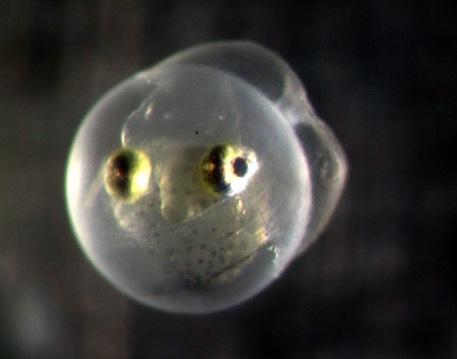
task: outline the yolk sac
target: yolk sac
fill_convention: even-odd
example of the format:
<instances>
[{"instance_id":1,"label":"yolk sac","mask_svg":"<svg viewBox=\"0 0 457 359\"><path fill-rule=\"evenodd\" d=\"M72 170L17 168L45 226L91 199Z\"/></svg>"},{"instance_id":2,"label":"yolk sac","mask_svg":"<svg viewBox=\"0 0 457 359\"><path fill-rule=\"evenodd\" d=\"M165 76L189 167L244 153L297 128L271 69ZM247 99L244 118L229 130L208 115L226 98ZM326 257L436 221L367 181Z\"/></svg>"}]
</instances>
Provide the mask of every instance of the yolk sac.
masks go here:
<instances>
[{"instance_id":1,"label":"yolk sac","mask_svg":"<svg viewBox=\"0 0 457 359\"><path fill-rule=\"evenodd\" d=\"M66 193L69 216L79 244L91 263L116 288L133 299L160 310L183 313L207 313L225 309L244 302L258 293L280 276L291 262L309 247L326 225L339 199L345 183L346 163L343 151L329 128L315 114L298 77L280 57L257 44L240 41L211 43L182 51L120 83L99 100L83 121L74 140L68 160L66 179Z\"/></svg>"}]
</instances>

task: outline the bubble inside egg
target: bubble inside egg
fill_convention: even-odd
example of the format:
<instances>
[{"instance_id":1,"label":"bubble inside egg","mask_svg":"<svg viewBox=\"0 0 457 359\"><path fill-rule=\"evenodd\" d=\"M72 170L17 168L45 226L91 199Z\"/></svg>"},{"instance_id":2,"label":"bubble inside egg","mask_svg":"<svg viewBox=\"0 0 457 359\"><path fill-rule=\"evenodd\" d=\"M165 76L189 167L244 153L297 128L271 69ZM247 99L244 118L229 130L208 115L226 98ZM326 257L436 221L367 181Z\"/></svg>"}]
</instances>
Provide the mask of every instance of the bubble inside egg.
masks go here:
<instances>
[{"instance_id":1,"label":"bubble inside egg","mask_svg":"<svg viewBox=\"0 0 457 359\"><path fill-rule=\"evenodd\" d=\"M244 301L260 291L281 274L294 257L309 245L333 208L344 182L344 156L328 129L319 129L320 122L313 113L299 82L291 70L275 55L253 43L231 42L205 45L182 52L123 82L102 98L84 119L73 144L68 164L66 188L70 218L81 246L92 263L118 289L136 300L162 310L190 313L203 313L224 309ZM330 168L324 176L313 155ZM319 145L308 148L304 141L307 136ZM318 189L326 189L326 194L317 194ZM318 154L309 153L314 148Z\"/></svg>"}]
</instances>

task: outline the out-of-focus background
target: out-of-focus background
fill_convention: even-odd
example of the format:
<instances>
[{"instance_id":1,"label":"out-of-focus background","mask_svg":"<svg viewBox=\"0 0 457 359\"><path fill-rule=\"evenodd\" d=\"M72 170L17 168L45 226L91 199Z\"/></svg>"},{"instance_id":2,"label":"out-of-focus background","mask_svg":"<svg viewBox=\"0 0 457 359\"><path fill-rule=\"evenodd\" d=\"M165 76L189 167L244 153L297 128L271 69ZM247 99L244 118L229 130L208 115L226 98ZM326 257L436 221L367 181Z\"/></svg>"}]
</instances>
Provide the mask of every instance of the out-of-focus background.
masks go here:
<instances>
[{"instance_id":1,"label":"out-of-focus background","mask_svg":"<svg viewBox=\"0 0 457 359\"><path fill-rule=\"evenodd\" d=\"M0 7L0 358L457 358L457 258L456 254L457 154L457 4L453 1L346 1L268 2L252 0L175 1L95 0L88 1L6 0ZM249 302L220 314L187 316L162 313L129 301L103 280L84 257L73 236L66 214L63 187L66 159L72 139L86 111L114 84L180 49L207 41L223 39L252 39L282 55L303 81L318 114L328 122L347 152L351 174L345 194L330 225L315 245L293 264L277 282Z\"/></svg>"}]
</instances>

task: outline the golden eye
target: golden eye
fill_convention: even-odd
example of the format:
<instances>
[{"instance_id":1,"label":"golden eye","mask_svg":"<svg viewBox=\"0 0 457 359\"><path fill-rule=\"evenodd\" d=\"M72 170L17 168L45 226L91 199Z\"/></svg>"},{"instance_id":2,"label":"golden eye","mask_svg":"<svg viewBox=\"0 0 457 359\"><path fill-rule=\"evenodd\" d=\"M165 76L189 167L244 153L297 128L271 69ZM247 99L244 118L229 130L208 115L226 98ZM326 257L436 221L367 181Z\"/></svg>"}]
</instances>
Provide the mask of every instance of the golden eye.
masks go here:
<instances>
[{"instance_id":1,"label":"golden eye","mask_svg":"<svg viewBox=\"0 0 457 359\"><path fill-rule=\"evenodd\" d=\"M209 148L203 156L200 165L203 182L210 190L217 194L228 195L238 193L245 188L249 179L248 174L252 175L257 168L255 156L253 152L244 148L225 144L218 144Z\"/></svg>"},{"instance_id":2,"label":"golden eye","mask_svg":"<svg viewBox=\"0 0 457 359\"><path fill-rule=\"evenodd\" d=\"M149 180L152 168L150 159L144 152L134 149L126 148L122 148L110 156L107 161L105 166L104 183L106 190L110 195L116 198L124 200L128 202L134 202L144 195L148 191L149 185Z\"/></svg>"}]
</instances>

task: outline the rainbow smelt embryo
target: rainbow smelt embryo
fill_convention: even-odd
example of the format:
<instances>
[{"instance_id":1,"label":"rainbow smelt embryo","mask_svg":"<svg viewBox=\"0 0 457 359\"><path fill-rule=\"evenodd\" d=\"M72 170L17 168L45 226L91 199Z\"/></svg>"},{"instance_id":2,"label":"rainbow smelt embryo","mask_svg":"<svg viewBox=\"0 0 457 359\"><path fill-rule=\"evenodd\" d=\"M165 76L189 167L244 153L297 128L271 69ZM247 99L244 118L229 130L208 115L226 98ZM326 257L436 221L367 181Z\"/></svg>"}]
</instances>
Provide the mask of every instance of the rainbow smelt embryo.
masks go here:
<instances>
[{"instance_id":1,"label":"rainbow smelt embryo","mask_svg":"<svg viewBox=\"0 0 457 359\"><path fill-rule=\"evenodd\" d=\"M344 184L346 166L343 152L330 130L314 113L298 78L278 56L258 45L248 42L219 42L195 47L181 52L123 82L105 95L86 116L76 136L69 157L66 180L66 192L70 218L77 238L85 254L101 274L120 291L142 303L162 310L185 313L206 313L224 309L245 301L263 289L282 273L294 258L305 250L324 227L338 200Z\"/></svg>"}]
</instances>

